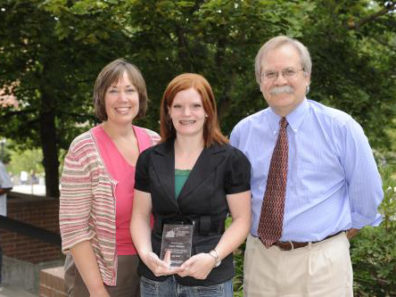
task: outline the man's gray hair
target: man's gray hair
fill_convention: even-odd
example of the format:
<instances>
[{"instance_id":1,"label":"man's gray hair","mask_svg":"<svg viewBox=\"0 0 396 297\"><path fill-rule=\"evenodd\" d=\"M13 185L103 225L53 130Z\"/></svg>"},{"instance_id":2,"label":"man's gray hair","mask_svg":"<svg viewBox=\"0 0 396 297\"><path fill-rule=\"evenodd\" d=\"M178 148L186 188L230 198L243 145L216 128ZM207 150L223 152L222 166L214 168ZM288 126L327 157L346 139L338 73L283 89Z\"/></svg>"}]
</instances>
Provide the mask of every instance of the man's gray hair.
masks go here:
<instances>
[{"instance_id":1,"label":"man's gray hair","mask_svg":"<svg viewBox=\"0 0 396 297\"><path fill-rule=\"evenodd\" d=\"M261 47L256 56L255 61L255 70L256 80L259 85L261 81L262 63L263 57L270 51L278 48L286 44L292 45L298 52L300 56L301 61L301 65L304 71L305 75L310 75L312 68L312 63L311 59L310 54L307 48L299 41L290 37L281 35L273 38L269 40Z\"/></svg>"}]
</instances>

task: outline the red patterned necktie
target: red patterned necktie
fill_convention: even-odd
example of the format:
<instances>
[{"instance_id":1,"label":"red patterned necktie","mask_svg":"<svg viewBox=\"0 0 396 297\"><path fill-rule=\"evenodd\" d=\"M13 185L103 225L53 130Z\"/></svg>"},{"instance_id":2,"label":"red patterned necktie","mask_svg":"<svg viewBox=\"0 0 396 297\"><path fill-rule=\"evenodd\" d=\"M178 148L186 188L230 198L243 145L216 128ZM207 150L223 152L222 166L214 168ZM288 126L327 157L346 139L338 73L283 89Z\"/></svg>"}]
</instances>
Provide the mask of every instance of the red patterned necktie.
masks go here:
<instances>
[{"instance_id":1,"label":"red patterned necktie","mask_svg":"<svg viewBox=\"0 0 396 297\"><path fill-rule=\"evenodd\" d=\"M280 239L282 233L285 199L287 178L288 160L288 145L287 132L286 128L288 124L284 116L280 121L280 128L278 138L272 155L265 193L263 201L258 229L258 235L264 245L268 248L274 243Z\"/></svg>"}]
</instances>

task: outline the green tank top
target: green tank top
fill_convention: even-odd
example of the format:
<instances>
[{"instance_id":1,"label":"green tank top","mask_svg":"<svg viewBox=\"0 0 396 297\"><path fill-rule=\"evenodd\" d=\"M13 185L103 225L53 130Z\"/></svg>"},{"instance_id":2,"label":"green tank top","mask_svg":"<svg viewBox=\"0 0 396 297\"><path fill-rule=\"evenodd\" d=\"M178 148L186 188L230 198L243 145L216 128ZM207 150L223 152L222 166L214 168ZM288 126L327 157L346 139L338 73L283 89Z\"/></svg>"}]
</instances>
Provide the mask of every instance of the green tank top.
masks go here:
<instances>
[{"instance_id":1,"label":"green tank top","mask_svg":"<svg viewBox=\"0 0 396 297\"><path fill-rule=\"evenodd\" d=\"M188 177L191 171L192 170L185 170L175 169L175 198L177 199Z\"/></svg>"}]
</instances>

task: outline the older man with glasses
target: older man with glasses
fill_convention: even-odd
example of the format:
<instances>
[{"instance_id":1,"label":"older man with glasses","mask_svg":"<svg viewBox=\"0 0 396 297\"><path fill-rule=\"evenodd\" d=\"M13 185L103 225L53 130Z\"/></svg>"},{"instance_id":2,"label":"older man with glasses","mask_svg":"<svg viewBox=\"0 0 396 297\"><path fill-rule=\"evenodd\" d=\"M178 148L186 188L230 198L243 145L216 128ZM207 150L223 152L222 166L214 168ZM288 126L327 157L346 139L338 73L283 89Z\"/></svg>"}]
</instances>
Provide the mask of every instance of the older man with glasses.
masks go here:
<instances>
[{"instance_id":1,"label":"older man with glasses","mask_svg":"<svg viewBox=\"0 0 396 297\"><path fill-rule=\"evenodd\" d=\"M244 267L244 292L247 297L269 296L334 297L353 296L353 279L348 240L366 225L376 226L382 221L377 209L383 197L381 181L369 143L360 125L350 115L306 98L309 89L312 64L309 52L301 42L285 36L278 36L265 43L258 52L255 63L256 80L269 107L246 118L236 125L231 134L231 143L245 153L252 165L251 189L252 193L252 224L246 247Z\"/></svg>"}]
</instances>

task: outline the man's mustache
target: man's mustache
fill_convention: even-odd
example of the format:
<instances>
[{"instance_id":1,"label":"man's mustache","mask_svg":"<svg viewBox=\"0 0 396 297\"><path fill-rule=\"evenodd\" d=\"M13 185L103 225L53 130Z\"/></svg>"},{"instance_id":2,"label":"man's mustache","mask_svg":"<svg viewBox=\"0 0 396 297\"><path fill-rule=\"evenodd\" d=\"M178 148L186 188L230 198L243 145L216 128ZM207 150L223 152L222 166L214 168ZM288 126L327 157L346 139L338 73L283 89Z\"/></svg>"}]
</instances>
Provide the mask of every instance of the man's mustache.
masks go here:
<instances>
[{"instance_id":1,"label":"man's mustache","mask_svg":"<svg viewBox=\"0 0 396 297\"><path fill-rule=\"evenodd\" d=\"M273 95L275 95L283 93L293 93L294 91L294 89L290 86L283 86L281 87L275 87L270 90L270 94Z\"/></svg>"}]
</instances>

